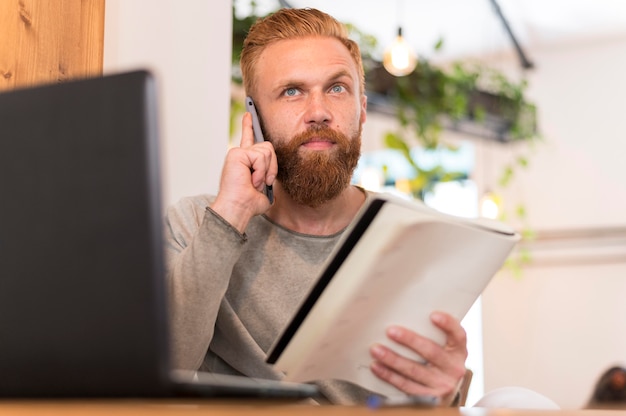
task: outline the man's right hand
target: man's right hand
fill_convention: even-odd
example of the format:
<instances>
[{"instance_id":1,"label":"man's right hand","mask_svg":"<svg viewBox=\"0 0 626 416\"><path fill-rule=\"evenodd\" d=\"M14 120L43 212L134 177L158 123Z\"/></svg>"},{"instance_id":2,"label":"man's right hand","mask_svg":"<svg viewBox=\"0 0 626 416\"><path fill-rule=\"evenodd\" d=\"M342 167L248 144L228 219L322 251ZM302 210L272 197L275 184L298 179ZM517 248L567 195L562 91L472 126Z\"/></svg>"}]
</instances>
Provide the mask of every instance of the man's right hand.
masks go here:
<instances>
[{"instance_id":1,"label":"man's right hand","mask_svg":"<svg viewBox=\"0 0 626 416\"><path fill-rule=\"evenodd\" d=\"M269 209L270 203L263 191L266 185L272 185L277 174L278 167L273 145L269 142L254 143L251 113L245 113L242 120L242 134L240 147L230 149L227 154L222 171L219 192L211 208L243 234L249 221L253 216L262 214Z\"/></svg>"}]
</instances>

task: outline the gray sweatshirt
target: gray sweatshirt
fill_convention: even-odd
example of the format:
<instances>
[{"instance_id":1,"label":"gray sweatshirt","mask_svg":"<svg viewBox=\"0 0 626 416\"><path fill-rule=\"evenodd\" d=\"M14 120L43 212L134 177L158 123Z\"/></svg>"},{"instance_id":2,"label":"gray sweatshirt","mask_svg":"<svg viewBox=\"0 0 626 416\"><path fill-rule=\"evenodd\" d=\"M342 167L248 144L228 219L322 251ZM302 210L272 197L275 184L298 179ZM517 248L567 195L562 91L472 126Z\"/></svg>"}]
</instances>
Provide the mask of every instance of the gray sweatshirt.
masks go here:
<instances>
[{"instance_id":1,"label":"gray sweatshirt","mask_svg":"<svg viewBox=\"0 0 626 416\"><path fill-rule=\"evenodd\" d=\"M280 380L284 375L265 362L267 352L295 311L317 277L328 256L343 232L328 236L316 236L297 233L277 225L265 216L252 217L244 236L208 207L214 197L202 195L183 199L167 210L165 235L171 319L173 357L175 368L188 369ZM352 404L365 402L368 392L346 382L326 380L316 383L328 401L335 404Z\"/></svg>"}]
</instances>

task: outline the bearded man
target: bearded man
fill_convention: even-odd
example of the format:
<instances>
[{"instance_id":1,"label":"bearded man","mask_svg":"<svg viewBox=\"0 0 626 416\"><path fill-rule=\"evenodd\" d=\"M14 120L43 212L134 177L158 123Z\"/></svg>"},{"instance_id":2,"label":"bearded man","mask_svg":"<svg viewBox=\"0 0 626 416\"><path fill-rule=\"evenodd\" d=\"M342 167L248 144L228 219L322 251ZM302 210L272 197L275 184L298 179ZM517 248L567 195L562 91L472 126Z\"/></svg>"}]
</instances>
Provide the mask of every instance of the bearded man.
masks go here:
<instances>
[{"instance_id":1,"label":"bearded man","mask_svg":"<svg viewBox=\"0 0 626 416\"><path fill-rule=\"evenodd\" d=\"M279 380L284 376L265 361L268 351L315 281L331 251L368 196L364 190L351 185L350 179L359 159L362 127L366 119L366 101L363 70L359 48L347 35L345 28L331 16L314 9L282 9L253 25L244 43L241 64L246 93L255 100L267 142L255 144L250 113L243 117L240 147L229 150L224 162L218 194L185 198L168 210L166 221L166 244L175 366L180 368ZM405 328L390 326L387 336L395 342L413 350L427 360L427 364L410 360L381 345L369 345L372 357L371 370L376 376L409 394L437 395L443 403L450 403L465 372L466 335L458 320L443 312L434 312L431 319L447 336L446 344L441 346ZM363 403L369 393L357 386L335 380L318 380L323 402L342 404ZM270 202L262 191L267 184L273 186L274 202Z\"/></svg>"}]
</instances>

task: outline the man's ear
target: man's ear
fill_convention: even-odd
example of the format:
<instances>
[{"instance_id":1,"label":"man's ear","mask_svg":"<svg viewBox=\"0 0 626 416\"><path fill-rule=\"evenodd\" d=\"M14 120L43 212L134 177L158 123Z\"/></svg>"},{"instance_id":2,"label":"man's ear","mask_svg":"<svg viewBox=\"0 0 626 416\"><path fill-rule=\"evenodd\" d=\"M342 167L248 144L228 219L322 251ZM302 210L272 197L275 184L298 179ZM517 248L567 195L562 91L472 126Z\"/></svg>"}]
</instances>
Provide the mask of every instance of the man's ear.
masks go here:
<instances>
[{"instance_id":1,"label":"man's ear","mask_svg":"<svg viewBox=\"0 0 626 416\"><path fill-rule=\"evenodd\" d=\"M361 100L361 109L360 120L361 124L365 123L367 116L367 97L366 95L362 95Z\"/></svg>"}]
</instances>

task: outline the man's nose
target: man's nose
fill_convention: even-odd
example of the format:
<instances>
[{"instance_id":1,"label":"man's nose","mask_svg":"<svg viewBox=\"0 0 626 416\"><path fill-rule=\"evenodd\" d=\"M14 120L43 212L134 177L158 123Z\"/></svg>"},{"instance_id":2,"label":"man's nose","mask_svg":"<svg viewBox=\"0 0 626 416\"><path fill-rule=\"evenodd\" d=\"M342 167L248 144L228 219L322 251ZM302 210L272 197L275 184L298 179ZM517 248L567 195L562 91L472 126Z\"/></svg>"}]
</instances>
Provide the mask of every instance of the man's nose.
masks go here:
<instances>
[{"instance_id":1,"label":"man's nose","mask_svg":"<svg viewBox=\"0 0 626 416\"><path fill-rule=\"evenodd\" d=\"M331 122L332 116L327 98L325 94L317 93L311 93L308 100L305 118L306 124L328 124Z\"/></svg>"}]
</instances>

